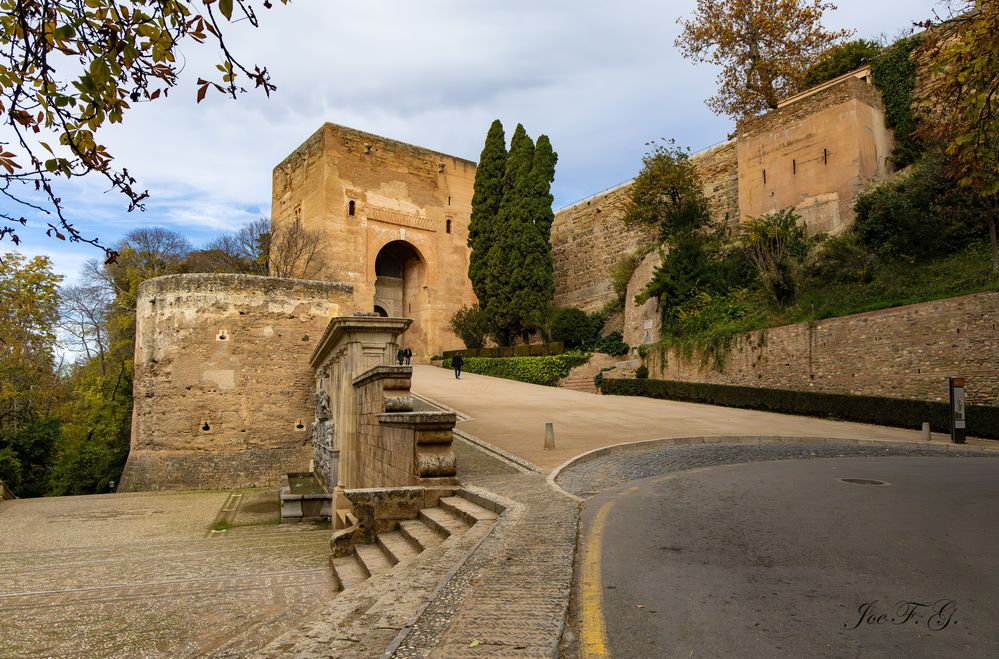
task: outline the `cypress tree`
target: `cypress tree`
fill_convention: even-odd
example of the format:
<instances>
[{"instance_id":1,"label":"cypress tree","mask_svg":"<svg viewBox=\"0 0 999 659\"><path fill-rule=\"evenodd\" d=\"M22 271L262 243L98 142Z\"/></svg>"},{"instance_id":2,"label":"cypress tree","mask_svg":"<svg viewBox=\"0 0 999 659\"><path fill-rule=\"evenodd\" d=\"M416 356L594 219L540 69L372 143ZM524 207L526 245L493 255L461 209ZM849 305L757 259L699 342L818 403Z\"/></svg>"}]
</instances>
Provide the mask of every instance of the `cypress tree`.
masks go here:
<instances>
[{"instance_id":1,"label":"cypress tree","mask_svg":"<svg viewBox=\"0 0 999 659\"><path fill-rule=\"evenodd\" d=\"M512 141L504 187L505 191L496 222L496 238L490 251L487 318L499 343L508 344L518 333L526 339L528 334L546 327L554 287L551 253L547 238L552 220L550 186L554 173L555 155L547 138L540 138L537 149L519 125Z\"/></svg>"},{"instance_id":2,"label":"cypress tree","mask_svg":"<svg viewBox=\"0 0 999 659\"><path fill-rule=\"evenodd\" d=\"M482 307L486 296L485 273L487 258L493 239L492 229L502 200L504 181L508 155L505 144L505 135L501 122L496 118L489 129L477 168L473 190L472 206L469 227L468 245L471 249L468 274L474 291Z\"/></svg>"},{"instance_id":3,"label":"cypress tree","mask_svg":"<svg viewBox=\"0 0 999 659\"><path fill-rule=\"evenodd\" d=\"M534 221L546 241L550 244L550 232L554 217L552 205L554 200L551 191L551 185L554 179L557 155L554 151L549 139L546 135L540 135L537 141L532 166L532 195L535 201Z\"/></svg>"}]
</instances>

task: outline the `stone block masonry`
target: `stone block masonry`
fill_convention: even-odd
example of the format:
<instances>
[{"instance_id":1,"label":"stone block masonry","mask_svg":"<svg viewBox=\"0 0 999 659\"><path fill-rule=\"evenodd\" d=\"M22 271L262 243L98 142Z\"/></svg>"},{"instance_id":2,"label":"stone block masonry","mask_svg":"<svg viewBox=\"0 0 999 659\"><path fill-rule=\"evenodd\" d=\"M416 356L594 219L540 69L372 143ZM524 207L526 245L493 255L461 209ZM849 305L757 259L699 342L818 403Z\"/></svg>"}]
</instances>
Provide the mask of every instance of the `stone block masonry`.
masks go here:
<instances>
[{"instance_id":1,"label":"stone block masonry","mask_svg":"<svg viewBox=\"0 0 999 659\"><path fill-rule=\"evenodd\" d=\"M628 227L622 220L630 197L631 181L559 210L555 215L551 238L554 266L556 305L580 308L588 312L597 311L615 298L610 276L611 269L623 258L635 253L644 245L656 241L657 233L653 227ZM736 142L732 140L695 154L691 158L702 180L704 194L708 198L712 222L718 223L739 221L739 199Z\"/></svg>"},{"instance_id":2,"label":"stone block masonry","mask_svg":"<svg viewBox=\"0 0 999 659\"><path fill-rule=\"evenodd\" d=\"M647 358L650 378L705 383L876 396L944 402L948 400L947 377L965 376L968 403L982 405L999 405L999 292L989 292L759 331L737 337L720 370L703 365L699 354L686 357L671 349L665 355L652 348Z\"/></svg>"},{"instance_id":3,"label":"stone block masonry","mask_svg":"<svg viewBox=\"0 0 999 659\"><path fill-rule=\"evenodd\" d=\"M467 239L476 164L464 159L327 122L273 170L272 219L278 229L297 221L320 239L322 269L314 278L353 284L359 311L376 311L386 316L410 318L414 321L398 343L413 349L417 361L425 361L444 350L464 347L447 325L452 315L463 305L471 306L476 300L467 276L469 253Z\"/></svg>"},{"instance_id":4,"label":"stone block masonry","mask_svg":"<svg viewBox=\"0 0 999 659\"><path fill-rule=\"evenodd\" d=\"M331 317L354 311L351 285L244 275L196 274L161 277L143 283L138 292L133 418L131 448L120 490L219 488L277 485L282 473L308 470L311 451L308 441L315 412L311 397L313 378L308 359Z\"/></svg>"}]
</instances>

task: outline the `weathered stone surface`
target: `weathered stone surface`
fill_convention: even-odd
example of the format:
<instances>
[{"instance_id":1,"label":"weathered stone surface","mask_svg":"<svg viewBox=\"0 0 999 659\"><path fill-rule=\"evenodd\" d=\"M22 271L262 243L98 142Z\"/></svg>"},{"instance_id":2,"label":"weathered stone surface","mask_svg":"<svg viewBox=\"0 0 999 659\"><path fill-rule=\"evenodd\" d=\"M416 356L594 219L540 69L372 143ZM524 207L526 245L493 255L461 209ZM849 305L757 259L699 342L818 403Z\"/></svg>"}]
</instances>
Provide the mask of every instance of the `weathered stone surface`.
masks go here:
<instances>
[{"instance_id":1,"label":"weathered stone surface","mask_svg":"<svg viewBox=\"0 0 999 659\"><path fill-rule=\"evenodd\" d=\"M459 307L476 302L467 275L469 249L466 245L476 164L470 161L341 126L326 123L273 170L272 219L278 228L300 219L304 227L321 235L323 247L323 269L316 278L352 283L360 309L372 312L377 304L387 315L412 318L414 323L398 342L413 349L415 359L424 361L444 350L465 347L448 327L448 320ZM401 273L375 272L380 253L399 261Z\"/></svg>"},{"instance_id":2,"label":"weathered stone surface","mask_svg":"<svg viewBox=\"0 0 999 659\"><path fill-rule=\"evenodd\" d=\"M331 316L354 310L350 285L241 275L193 274L156 278L143 283L138 292L133 421L131 452L119 487L123 491L170 488L243 487L277 483L282 472L307 470L309 461L308 441L315 412L311 398L312 379L307 358Z\"/></svg>"},{"instance_id":3,"label":"weathered stone surface","mask_svg":"<svg viewBox=\"0 0 999 659\"><path fill-rule=\"evenodd\" d=\"M969 404L999 405L999 293L989 292L759 331L739 337L726 357L721 371L702 365L699 354L687 359L671 350L665 356L654 350L648 355L649 377L660 379L879 396L935 401L948 401L947 377L964 376Z\"/></svg>"},{"instance_id":4,"label":"weathered stone surface","mask_svg":"<svg viewBox=\"0 0 999 659\"><path fill-rule=\"evenodd\" d=\"M657 239L656 230L646 227L628 227L622 221L630 195L631 181L556 211L551 235L555 281L555 301L557 305L577 307L590 312L598 310L615 298L609 274L614 265L623 258L635 253L644 245ZM735 141L731 140L693 155L692 160L702 179L703 189L709 203L712 221L717 223L736 222L739 217L738 174Z\"/></svg>"},{"instance_id":5,"label":"weathered stone surface","mask_svg":"<svg viewBox=\"0 0 999 659\"><path fill-rule=\"evenodd\" d=\"M889 173L888 161L892 148L892 134L885 125L883 105L876 90L868 80L851 76L829 87L761 116L744 120L738 124L738 173L739 207L743 220L790 207L796 208L810 233L837 232L851 224L853 219L853 203L860 189L871 182L881 180Z\"/></svg>"}]
</instances>

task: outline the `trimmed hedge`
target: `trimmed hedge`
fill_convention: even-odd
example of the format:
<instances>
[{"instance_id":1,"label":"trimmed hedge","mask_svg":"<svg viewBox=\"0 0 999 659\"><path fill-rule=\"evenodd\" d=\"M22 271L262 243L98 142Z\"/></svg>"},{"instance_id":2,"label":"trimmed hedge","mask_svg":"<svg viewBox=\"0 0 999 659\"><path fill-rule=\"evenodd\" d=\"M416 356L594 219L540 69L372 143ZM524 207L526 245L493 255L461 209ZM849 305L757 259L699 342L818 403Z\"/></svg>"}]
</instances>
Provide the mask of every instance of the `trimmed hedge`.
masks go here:
<instances>
[{"instance_id":1,"label":"trimmed hedge","mask_svg":"<svg viewBox=\"0 0 999 659\"><path fill-rule=\"evenodd\" d=\"M548 386L557 386L558 382L567 376L573 367L587 363L590 353L565 353L558 355L531 357L511 357L503 358L463 357L463 371ZM451 359L447 357L441 365L445 368L451 368Z\"/></svg>"},{"instance_id":2,"label":"trimmed hedge","mask_svg":"<svg viewBox=\"0 0 999 659\"><path fill-rule=\"evenodd\" d=\"M500 358L559 355L565 352L564 344L560 342L552 342L543 344L525 344L513 346L444 351L442 356L446 359L459 354L465 358L474 357Z\"/></svg>"},{"instance_id":3,"label":"trimmed hedge","mask_svg":"<svg viewBox=\"0 0 999 659\"><path fill-rule=\"evenodd\" d=\"M801 415L835 418L841 420L918 429L923 421L928 421L934 431L950 433L950 412L948 403L881 397L772 389L674 381L609 378L598 383L602 394L641 396ZM969 436L973 436L999 439L999 407L969 405L966 410Z\"/></svg>"}]
</instances>

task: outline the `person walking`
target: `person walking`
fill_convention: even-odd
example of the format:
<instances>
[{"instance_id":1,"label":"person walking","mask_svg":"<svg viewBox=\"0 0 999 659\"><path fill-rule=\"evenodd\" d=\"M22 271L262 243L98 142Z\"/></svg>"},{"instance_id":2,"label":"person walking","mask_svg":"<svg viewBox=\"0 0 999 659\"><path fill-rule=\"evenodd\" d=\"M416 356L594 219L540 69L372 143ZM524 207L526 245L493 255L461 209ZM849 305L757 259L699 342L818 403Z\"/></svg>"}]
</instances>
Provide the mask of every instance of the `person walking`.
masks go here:
<instances>
[{"instance_id":1,"label":"person walking","mask_svg":"<svg viewBox=\"0 0 999 659\"><path fill-rule=\"evenodd\" d=\"M452 358L452 365L454 369L456 379L460 379L461 371L463 364L463 359L460 354L456 355Z\"/></svg>"},{"instance_id":2,"label":"person walking","mask_svg":"<svg viewBox=\"0 0 999 659\"><path fill-rule=\"evenodd\" d=\"M396 358L397 356L398 365L402 366L405 358L405 354L404 350L400 347L397 352Z\"/></svg>"},{"instance_id":3,"label":"person walking","mask_svg":"<svg viewBox=\"0 0 999 659\"><path fill-rule=\"evenodd\" d=\"M410 365L412 354L412 350L408 347L406 347L404 351L405 363L406 365Z\"/></svg>"}]
</instances>

